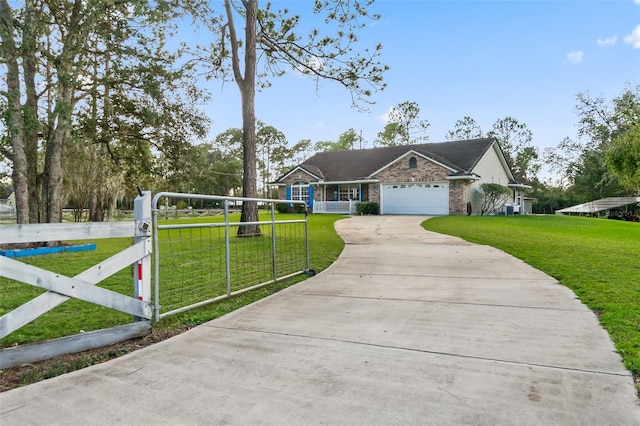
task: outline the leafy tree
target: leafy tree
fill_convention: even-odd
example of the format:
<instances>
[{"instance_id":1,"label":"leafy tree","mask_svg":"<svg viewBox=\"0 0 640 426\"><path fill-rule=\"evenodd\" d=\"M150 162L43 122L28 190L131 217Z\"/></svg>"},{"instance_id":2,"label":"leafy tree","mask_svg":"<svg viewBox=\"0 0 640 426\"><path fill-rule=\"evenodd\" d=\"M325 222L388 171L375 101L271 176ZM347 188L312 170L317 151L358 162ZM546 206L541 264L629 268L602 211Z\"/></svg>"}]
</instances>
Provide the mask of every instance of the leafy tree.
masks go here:
<instances>
[{"instance_id":1,"label":"leafy tree","mask_svg":"<svg viewBox=\"0 0 640 426\"><path fill-rule=\"evenodd\" d=\"M556 147L550 148L545 148L543 157L545 164L548 166L550 171L558 176L557 183L560 187L567 187L572 183L579 167L580 167L580 162L584 147L581 143L566 136Z\"/></svg>"},{"instance_id":2,"label":"leafy tree","mask_svg":"<svg viewBox=\"0 0 640 426\"><path fill-rule=\"evenodd\" d=\"M345 150L362 149L365 142L362 136L362 132L358 133L352 128L351 128L339 135L337 143L342 148L339 150Z\"/></svg>"},{"instance_id":3,"label":"leafy tree","mask_svg":"<svg viewBox=\"0 0 640 426\"><path fill-rule=\"evenodd\" d=\"M455 122L454 129L449 131L445 136L446 140L452 141L459 140L467 140L480 138L484 137L480 126L472 117L466 116L462 119Z\"/></svg>"},{"instance_id":4,"label":"leafy tree","mask_svg":"<svg viewBox=\"0 0 640 426\"><path fill-rule=\"evenodd\" d=\"M405 144L409 140L408 135L405 134L404 129L400 123L392 122L388 122L384 127L382 131L378 133L377 137L374 141L374 146L396 146Z\"/></svg>"},{"instance_id":5,"label":"leafy tree","mask_svg":"<svg viewBox=\"0 0 640 426\"><path fill-rule=\"evenodd\" d=\"M609 103L603 96L593 96L588 92L581 92L576 95L576 112L579 118L578 131L582 148L580 157L575 170L571 191L584 201L610 196L623 195L624 193L615 174L607 163L606 152L612 144L613 140L625 134L629 124L628 117L624 112L625 107L638 96L628 89L624 94ZM612 160L615 155L616 148L612 152Z\"/></svg>"},{"instance_id":6,"label":"leafy tree","mask_svg":"<svg viewBox=\"0 0 640 426\"><path fill-rule=\"evenodd\" d=\"M556 148L545 150L545 161L554 171L562 173L561 184L570 185L570 191L580 203L603 197L624 195L626 192L621 183L629 190L638 191L637 177L638 163L637 133L638 121L638 107L640 96L640 87L626 90L611 102L600 96L593 96L588 92L581 92L576 95L576 112L578 116L578 140L564 139Z\"/></svg>"},{"instance_id":7,"label":"leafy tree","mask_svg":"<svg viewBox=\"0 0 640 426\"><path fill-rule=\"evenodd\" d=\"M5 78L6 90L2 90L4 109L3 115L12 149L3 151L12 162L12 176L16 201L18 224L38 221L38 213L35 207L36 199L37 152L39 123L37 116L36 69L36 41L39 33L43 31L42 25L37 25L43 12L41 6L32 1L26 2L22 10L16 11L4 0L0 0L0 61L6 74ZM18 16L22 16L22 21L18 21ZM80 21L76 13L75 19ZM62 116L61 121L66 117Z\"/></svg>"},{"instance_id":8,"label":"leafy tree","mask_svg":"<svg viewBox=\"0 0 640 426\"><path fill-rule=\"evenodd\" d=\"M606 152L606 160L608 165L611 169L612 173L616 175L621 185L632 191L636 194L640 194L640 125L636 125L612 141Z\"/></svg>"},{"instance_id":9,"label":"leafy tree","mask_svg":"<svg viewBox=\"0 0 640 426\"><path fill-rule=\"evenodd\" d=\"M617 126L615 114L612 107L607 104L607 100L601 96L593 96L588 92L579 92L576 96L577 103L575 109L579 119L578 128L578 136L582 139L585 149L583 150L596 150L603 151L617 131Z\"/></svg>"},{"instance_id":10,"label":"leafy tree","mask_svg":"<svg viewBox=\"0 0 640 426\"><path fill-rule=\"evenodd\" d=\"M170 69L176 58L165 49L165 38L171 26L169 20L180 15L180 9L163 1L151 3L144 0L125 2L29 0L19 9L12 9L6 0L0 0L0 68L6 72L6 90L0 91L6 104L4 119L12 144L10 152L19 223L41 221L58 222L61 218L61 209L65 200L63 182L65 151L69 143L96 144L117 164L131 172L142 169L137 165L126 168L124 154L149 152L142 149L130 149L130 144L151 145L169 157L184 153L191 137L203 135L207 121L195 111L197 94L184 78L191 68ZM96 208L102 203L95 192Z\"/></svg>"},{"instance_id":11,"label":"leafy tree","mask_svg":"<svg viewBox=\"0 0 640 426\"><path fill-rule=\"evenodd\" d=\"M229 128L216 136L215 141L215 145L223 152L227 155L242 158L243 154L242 141L243 136L242 129L236 128Z\"/></svg>"},{"instance_id":12,"label":"leafy tree","mask_svg":"<svg viewBox=\"0 0 640 426\"><path fill-rule=\"evenodd\" d=\"M111 218L118 202L125 192L125 170L117 169L102 145L85 144L78 140L68 141L63 155L69 160L63 162L64 170L64 183L65 204L73 208L75 221L79 222L85 219L84 211L88 208L87 220L96 221L102 221L106 216Z\"/></svg>"},{"instance_id":13,"label":"leafy tree","mask_svg":"<svg viewBox=\"0 0 640 426\"><path fill-rule=\"evenodd\" d=\"M263 197L268 199L268 183L275 177L275 173L273 169L273 160L274 151L278 149L287 147L287 140L284 134L272 126L268 126L258 120L258 128L256 136L256 141L258 152L258 169L262 182Z\"/></svg>"},{"instance_id":14,"label":"leafy tree","mask_svg":"<svg viewBox=\"0 0 640 426\"><path fill-rule=\"evenodd\" d=\"M621 96L614 100L617 125L616 131L612 134L612 140L605 149L605 159L612 172L618 179L622 186L636 194L640 194L640 85L634 91L628 90Z\"/></svg>"},{"instance_id":15,"label":"leafy tree","mask_svg":"<svg viewBox=\"0 0 640 426\"><path fill-rule=\"evenodd\" d=\"M312 155L314 151L313 145L310 139L304 139L290 147L277 147L273 153L273 162L275 174L279 176L302 162Z\"/></svg>"},{"instance_id":16,"label":"leafy tree","mask_svg":"<svg viewBox=\"0 0 640 426\"><path fill-rule=\"evenodd\" d=\"M324 32L314 28L305 38L295 31L299 30L300 17L290 13L288 9L274 10L270 2L260 9L257 0L243 0L236 2L224 0L224 15L210 20L210 27L220 35L219 40L211 46L207 55L211 60L213 75L232 75L241 95L243 131L243 195L250 198L257 196L255 86L269 87L268 78L280 76L289 71L295 71L318 80L330 80L342 85L351 93L353 104L357 106L368 103L371 92L385 88L381 78L387 67L378 62L382 45L375 46L373 50L364 49L360 54L353 49L358 41L356 31L364 27L363 20L380 18L367 10L374 0L316 0L313 4L313 14L324 15ZM258 219L257 203L247 202L242 205L241 222L252 222ZM239 235L260 235L259 227L253 225L239 226ZM236 20L244 21L244 37L236 31Z\"/></svg>"},{"instance_id":17,"label":"leafy tree","mask_svg":"<svg viewBox=\"0 0 640 426\"><path fill-rule=\"evenodd\" d=\"M389 113L388 118L388 122L385 126L382 132L379 132L374 144L378 146L392 146L412 144L421 141L428 141L428 136L426 133L431 124L427 120L419 119L420 107L416 102L405 101L392 108Z\"/></svg>"},{"instance_id":18,"label":"leafy tree","mask_svg":"<svg viewBox=\"0 0 640 426\"><path fill-rule=\"evenodd\" d=\"M263 197L268 197L268 184L276 175L290 154L285 135L274 127L268 125L257 119L256 124L257 129L256 134L256 159L258 176L260 180L263 193ZM243 158L243 133L242 129L236 128L230 128L216 136L215 141L216 146L223 152L226 158Z\"/></svg>"},{"instance_id":19,"label":"leafy tree","mask_svg":"<svg viewBox=\"0 0 640 426\"><path fill-rule=\"evenodd\" d=\"M535 185L530 195L534 199L533 206L533 214L554 214L557 210L577 204L570 199L569 194L563 187L544 184L540 183L541 184Z\"/></svg>"},{"instance_id":20,"label":"leafy tree","mask_svg":"<svg viewBox=\"0 0 640 426\"><path fill-rule=\"evenodd\" d=\"M501 209L508 199L511 192L508 187L494 183L484 183L480 185L482 202L480 215L486 215L491 214Z\"/></svg>"},{"instance_id":21,"label":"leafy tree","mask_svg":"<svg viewBox=\"0 0 640 426\"><path fill-rule=\"evenodd\" d=\"M294 166L301 163L312 155L313 151L312 145L310 139L302 139L292 147L290 151L291 155L291 161L290 166Z\"/></svg>"},{"instance_id":22,"label":"leafy tree","mask_svg":"<svg viewBox=\"0 0 640 426\"><path fill-rule=\"evenodd\" d=\"M506 117L495 122L492 128L487 134L488 137L496 137L498 140L503 151L506 160L517 182L529 183L533 182L540 169L539 154L538 149L532 145L533 134L525 124L512 117Z\"/></svg>"},{"instance_id":23,"label":"leafy tree","mask_svg":"<svg viewBox=\"0 0 640 426\"><path fill-rule=\"evenodd\" d=\"M568 189L571 195L581 203L605 197L618 196L624 195L621 187L615 176L610 171L605 161L603 152L599 150L593 149L583 151L577 166L572 185Z\"/></svg>"},{"instance_id":24,"label":"leafy tree","mask_svg":"<svg viewBox=\"0 0 640 426\"><path fill-rule=\"evenodd\" d=\"M211 164L210 168L213 184L212 193L218 195L229 196L237 193L242 184L242 159L235 157L231 157L225 156L218 152L215 156L215 161Z\"/></svg>"},{"instance_id":25,"label":"leafy tree","mask_svg":"<svg viewBox=\"0 0 640 426\"><path fill-rule=\"evenodd\" d=\"M235 194L241 186L242 174L242 165L241 156L228 154L210 144L202 144L195 147L194 157L190 164L188 180L189 179L188 187L197 193L227 196ZM203 200L200 207L206 207Z\"/></svg>"},{"instance_id":26,"label":"leafy tree","mask_svg":"<svg viewBox=\"0 0 640 426\"><path fill-rule=\"evenodd\" d=\"M316 151L321 152L342 151L362 148L363 140L362 136L356 132L353 128L351 128L339 135L337 142L327 141L317 142L314 147Z\"/></svg>"}]
</instances>

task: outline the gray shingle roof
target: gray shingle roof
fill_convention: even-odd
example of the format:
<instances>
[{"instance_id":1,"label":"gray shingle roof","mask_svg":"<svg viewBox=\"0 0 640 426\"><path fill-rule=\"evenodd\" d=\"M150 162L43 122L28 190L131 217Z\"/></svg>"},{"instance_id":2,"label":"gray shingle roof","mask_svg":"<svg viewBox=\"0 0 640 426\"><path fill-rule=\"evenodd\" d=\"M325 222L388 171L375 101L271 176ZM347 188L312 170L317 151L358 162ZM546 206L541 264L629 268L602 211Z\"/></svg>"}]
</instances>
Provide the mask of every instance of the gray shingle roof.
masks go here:
<instances>
[{"instance_id":1,"label":"gray shingle roof","mask_svg":"<svg viewBox=\"0 0 640 426\"><path fill-rule=\"evenodd\" d=\"M450 174L469 174L478 162L496 140L495 138L483 138L470 140L385 147L367 149L316 153L298 166L317 176L321 176L325 181L352 181L365 179L375 172L412 150L456 170Z\"/></svg>"}]
</instances>

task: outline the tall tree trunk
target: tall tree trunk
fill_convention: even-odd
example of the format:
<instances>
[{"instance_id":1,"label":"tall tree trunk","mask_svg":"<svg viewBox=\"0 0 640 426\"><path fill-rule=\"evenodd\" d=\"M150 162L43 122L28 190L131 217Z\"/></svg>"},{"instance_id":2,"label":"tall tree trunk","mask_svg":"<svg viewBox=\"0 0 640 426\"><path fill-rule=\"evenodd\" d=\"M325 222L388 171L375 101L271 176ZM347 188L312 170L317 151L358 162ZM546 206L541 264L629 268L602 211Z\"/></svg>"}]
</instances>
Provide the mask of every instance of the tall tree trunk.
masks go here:
<instances>
[{"instance_id":1,"label":"tall tree trunk","mask_svg":"<svg viewBox=\"0 0 640 426\"><path fill-rule=\"evenodd\" d=\"M65 129L61 127L60 122L54 131L53 137L48 140L46 145L45 166L43 177L42 197L44 218L47 223L59 223L62 219L62 205L61 201L62 191L62 149L64 141L66 138L64 134Z\"/></svg>"},{"instance_id":2,"label":"tall tree trunk","mask_svg":"<svg viewBox=\"0 0 640 426\"><path fill-rule=\"evenodd\" d=\"M27 173L29 200L29 222L34 223L40 222L39 199L37 189L38 167L38 141L40 130L40 123L38 119L38 97L36 91L36 74L37 70L36 59L37 48L35 31L37 18L37 12L33 0L27 0L25 4L24 29L23 34L22 58L26 96L23 113L25 140L25 152L27 160Z\"/></svg>"},{"instance_id":3,"label":"tall tree trunk","mask_svg":"<svg viewBox=\"0 0 640 426\"><path fill-rule=\"evenodd\" d=\"M252 198L257 198L257 175L256 144L255 89L256 63L256 31L258 7L258 0L242 0L245 11L245 35L244 76L240 69L240 64L237 39L229 0L225 0L225 7L228 17L234 75L241 94L243 129L243 197ZM258 207L256 202L246 202L242 204L241 222L258 222ZM238 236L261 236L259 225L243 225L238 228Z\"/></svg>"},{"instance_id":4,"label":"tall tree trunk","mask_svg":"<svg viewBox=\"0 0 640 426\"><path fill-rule=\"evenodd\" d=\"M62 221L62 188L63 180L62 157L64 144L68 138L71 120L71 114L73 107L73 90L74 84L71 61L62 61L58 69L59 83L54 114L57 122L52 137L48 138L46 149L42 196L44 212L44 219L49 223L58 223Z\"/></svg>"},{"instance_id":5,"label":"tall tree trunk","mask_svg":"<svg viewBox=\"0 0 640 426\"><path fill-rule=\"evenodd\" d=\"M6 114L9 134L12 142L12 157L13 169L12 176L16 201L17 223L22 224L29 222L29 207L28 164L27 160L25 134L20 93L21 93L20 75L18 61L18 54L13 36L14 30L12 11L6 0L0 0L0 35L3 60L7 68L6 80L7 84L7 105Z\"/></svg>"},{"instance_id":6,"label":"tall tree trunk","mask_svg":"<svg viewBox=\"0 0 640 426\"><path fill-rule=\"evenodd\" d=\"M92 222L104 222L104 206L105 204L104 195L101 188L97 187L93 189L89 204L89 220Z\"/></svg>"}]
</instances>

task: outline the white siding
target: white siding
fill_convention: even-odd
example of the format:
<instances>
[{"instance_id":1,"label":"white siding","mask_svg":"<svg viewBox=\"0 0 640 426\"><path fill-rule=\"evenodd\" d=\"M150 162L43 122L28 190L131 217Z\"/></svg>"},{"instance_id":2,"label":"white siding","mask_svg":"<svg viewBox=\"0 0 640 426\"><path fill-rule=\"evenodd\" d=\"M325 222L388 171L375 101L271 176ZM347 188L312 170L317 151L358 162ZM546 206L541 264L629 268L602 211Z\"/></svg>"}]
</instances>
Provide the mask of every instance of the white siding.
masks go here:
<instances>
[{"instance_id":1,"label":"white siding","mask_svg":"<svg viewBox=\"0 0 640 426\"><path fill-rule=\"evenodd\" d=\"M472 203L473 214L479 214L481 209L480 185L484 183L497 183L505 186L509 183L510 179L505 167L500 159L501 154L497 145L493 144L487 151L472 171L474 173L482 177L470 185L467 192L467 201Z\"/></svg>"}]
</instances>

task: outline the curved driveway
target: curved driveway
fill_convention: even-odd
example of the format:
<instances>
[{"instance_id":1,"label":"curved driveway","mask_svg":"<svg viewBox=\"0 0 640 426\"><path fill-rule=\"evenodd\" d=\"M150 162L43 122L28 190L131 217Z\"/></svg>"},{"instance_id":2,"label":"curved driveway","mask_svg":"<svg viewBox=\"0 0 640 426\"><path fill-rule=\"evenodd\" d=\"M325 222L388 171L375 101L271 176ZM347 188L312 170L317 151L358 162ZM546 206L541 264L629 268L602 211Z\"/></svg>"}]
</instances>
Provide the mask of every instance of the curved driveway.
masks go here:
<instances>
[{"instance_id":1,"label":"curved driveway","mask_svg":"<svg viewBox=\"0 0 640 426\"><path fill-rule=\"evenodd\" d=\"M593 314L571 292L551 278L501 251L426 231L419 226L424 217L372 216L340 220L335 226L347 244L341 256L330 268L302 283L176 337L109 362L29 386L0 394L0 421L1 425L50 424L262 424L285 425L321 424L586 425L640 425L640 413L630 373L623 366L609 338Z\"/></svg>"}]
</instances>

